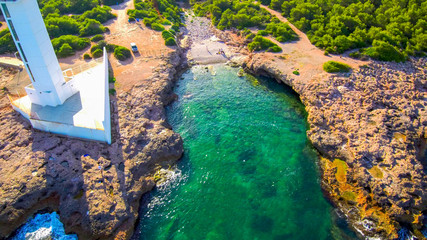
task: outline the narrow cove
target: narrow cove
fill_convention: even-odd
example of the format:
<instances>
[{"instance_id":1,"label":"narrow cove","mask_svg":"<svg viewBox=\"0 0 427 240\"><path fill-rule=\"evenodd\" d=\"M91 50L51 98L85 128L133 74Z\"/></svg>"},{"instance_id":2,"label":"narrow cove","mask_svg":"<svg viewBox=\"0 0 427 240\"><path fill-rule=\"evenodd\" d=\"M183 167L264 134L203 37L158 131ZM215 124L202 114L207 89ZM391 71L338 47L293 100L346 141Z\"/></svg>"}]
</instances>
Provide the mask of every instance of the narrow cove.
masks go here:
<instances>
[{"instance_id":1,"label":"narrow cove","mask_svg":"<svg viewBox=\"0 0 427 240\"><path fill-rule=\"evenodd\" d=\"M336 215L332 207L323 196L319 182L319 173L316 166L317 154L308 141L306 135L307 125L304 107L292 90L269 79L255 77L248 75L239 78L237 74L238 70L221 64L210 66L195 66L183 74L174 91L180 98L167 108L168 121L183 138L185 151L183 158L171 172L170 180L144 197L139 227L134 239L354 239L353 235Z\"/></svg>"}]
</instances>

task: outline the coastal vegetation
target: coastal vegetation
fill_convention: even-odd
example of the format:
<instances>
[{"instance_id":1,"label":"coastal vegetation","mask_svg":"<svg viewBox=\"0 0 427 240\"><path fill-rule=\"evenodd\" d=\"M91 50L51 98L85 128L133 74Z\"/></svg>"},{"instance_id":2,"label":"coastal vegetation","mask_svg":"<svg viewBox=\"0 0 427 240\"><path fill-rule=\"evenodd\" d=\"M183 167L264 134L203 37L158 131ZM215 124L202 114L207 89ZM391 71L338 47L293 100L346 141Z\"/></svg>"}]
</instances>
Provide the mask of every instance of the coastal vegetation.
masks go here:
<instances>
[{"instance_id":1,"label":"coastal vegetation","mask_svg":"<svg viewBox=\"0 0 427 240\"><path fill-rule=\"evenodd\" d=\"M191 0L195 14L198 16L207 16L211 18L214 25L221 30L234 28L242 30L242 35L251 42L248 46L250 50L265 50L275 52L280 52L281 48L265 37L271 36L280 42L292 41L298 39L298 37L295 32L291 29L287 23L283 23L277 18L273 16L266 10L260 7L260 4L250 0L236 1L218 0L211 0L203 1ZM255 27L259 29L257 37L249 28Z\"/></svg>"},{"instance_id":2,"label":"coastal vegetation","mask_svg":"<svg viewBox=\"0 0 427 240\"><path fill-rule=\"evenodd\" d=\"M330 73L343 72L348 72L352 69L351 68L349 65L342 63L334 61L328 61L323 64L323 68L326 72Z\"/></svg>"},{"instance_id":3,"label":"coastal vegetation","mask_svg":"<svg viewBox=\"0 0 427 240\"><path fill-rule=\"evenodd\" d=\"M282 50L279 46L270 40L258 35L259 36L255 36L252 42L248 44L248 48L250 51L254 51L265 50L271 52L281 52Z\"/></svg>"},{"instance_id":4,"label":"coastal vegetation","mask_svg":"<svg viewBox=\"0 0 427 240\"><path fill-rule=\"evenodd\" d=\"M109 30L102 24L117 16L111 13L111 8L105 5L114 4L106 1L101 1L104 6L100 6L99 2L95 0L81 0L71 1L49 0L40 0L39 4L44 21L55 51L58 57L66 57L72 55L77 51L84 49L90 45L90 40L84 37L96 35L93 41L99 41L103 33ZM8 52L13 52L17 51L8 29L0 31L0 54ZM116 3L121 1L114 1Z\"/></svg>"},{"instance_id":5,"label":"coastal vegetation","mask_svg":"<svg viewBox=\"0 0 427 240\"><path fill-rule=\"evenodd\" d=\"M165 30L169 31L174 36L176 32L180 32L179 31L180 26L183 26L182 22L181 17L182 10L178 7L175 0L164 0L150 1L134 0L135 9L131 9L127 11L128 16L130 21L135 21L137 18L142 20L146 27L148 27L156 31L162 31L162 36L165 41L165 45L169 46L176 45L175 39L172 37L165 38L163 34Z\"/></svg>"},{"instance_id":6,"label":"coastal vegetation","mask_svg":"<svg viewBox=\"0 0 427 240\"><path fill-rule=\"evenodd\" d=\"M113 53L114 57L119 60L122 61L129 59L132 55L130 50L127 48L113 44L110 44L103 40L100 40L97 44L93 45L90 50L91 53L93 58L97 58L102 57L103 53L103 48L105 47L107 52L112 53Z\"/></svg>"},{"instance_id":7,"label":"coastal vegetation","mask_svg":"<svg viewBox=\"0 0 427 240\"><path fill-rule=\"evenodd\" d=\"M262 0L261 3L275 10L281 11L283 15L298 28L306 33L312 43L316 46L325 50L330 53L341 53L350 49L362 49L352 57L370 57L374 59L386 61L405 61L407 56L424 55L427 50L427 2L418 0L407 1L403 0L382 0L342 1L332 0L328 1L314 0Z\"/></svg>"}]
</instances>

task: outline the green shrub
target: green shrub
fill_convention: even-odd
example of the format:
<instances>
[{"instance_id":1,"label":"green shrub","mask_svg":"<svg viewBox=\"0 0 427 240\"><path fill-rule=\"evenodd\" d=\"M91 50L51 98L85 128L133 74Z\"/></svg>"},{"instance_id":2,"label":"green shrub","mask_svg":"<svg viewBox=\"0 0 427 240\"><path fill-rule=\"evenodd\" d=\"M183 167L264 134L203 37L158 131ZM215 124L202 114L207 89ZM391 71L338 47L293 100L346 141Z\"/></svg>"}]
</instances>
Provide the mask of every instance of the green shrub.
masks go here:
<instances>
[{"instance_id":1,"label":"green shrub","mask_svg":"<svg viewBox=\"0 0 427 240\"><path fill-rule=\"evenodd\" d=\"M88 60L92 59L92 57L87 53L86 52L83 56L83 59Z\"/></svg>"},{"instance_id":2,"label":"green shrub","mask_svg":"<svg viewBox=\"0 0 427 240\"><path fill-rule=\"evenodd\" d=\"M372 47L363 50L362 53L374 59L384 61L389 61L402 62L406 60L405 55L402 53L395 47L388 43L383 41L375 40Z\"/></svg>"},{"instance_id":3,"label":"green shrub","mask_svg":"<svg viewBox=\"0 0 427 240\"><path fill-rule=\"evenodd\" d=\"M92 42L97 42L101 40L104 40L105 39L103 35L99 34L98 34L94 36L90 39Z\"/></svg>"},{"instance_id":4,"label":"green shrub","mask_svg":"<svg viewBox=\"0 0 427 240\"><path fill-rule=\"evenodd\" d=\"M274 20L273 18L273 22L269 23L266 28L265 31L269 34L273 35L273 37L275 37L277 41L282 42L286 42L295 40L299 39L295 32L291 29L287 23L280 22L276 22L279 20Z\"/></svg>"},{"instance_id":5,"label":"green shrub","mask_svg":"<svg viewBox=\"0 0 427 240\"><path fill-rule=\"evenodd\" d=\"M251 51L267 50L269 51L276 52L280 52L282 49L276 44L268 39L265 38L259 35L257 36L255 36L253 40L249 45L248 43L248 49Z\"/></svg>"},{"instance_id":6,"label":"green shrub","mask_svg":"<svg viewBox=\"0 0 427 240\"><path fill-rule=\"evenodd\" d=\"M167 39L172 37L173 38L174 36L170 31L164 30L162 32L162 37L164 40L168 40Z\"/></svg>"},{"instance_id":7,"label":"green shrub","mask_svg":"<svg viewBox=\"0 0 427 240\"><path fill-rule=\"evenodd\" d=\"M56 38L52 40L52 44L56 54L59 56L59 52L64 44L68 44L72 49L74 53L74 51L82 50L88 46L90 45L90 40L86 38L80 38L76 36L72 35L63 35L63 36ZM67 48L69 47L64 47L63 51L68 51ZM60 53L63 54L65 53Z\"/></svg>"},{"instance_id":8,"label":"green shrub","mask_svg":"<svg viewBox=\"0 0 427 240\"><path fill-rule=\"evenodd\" d=\"M91 47L90 51L92 54L97 50L102 50L102 49L99 45L95 45Z\"/></svg>"},{"instance_id":9,"label":"green shrub","mask_svg":"<svg viewBox=\"0 0 427 240\"><path fill-rule=\"evenodd\" d=\"M101 2L105 5L111 6L112 5L116 5L117 3L119 4L124 2L124 0L103 0L99 1Z\"/></svg>"},{"instance_id":10,"label":"green shrub","mask_svg":"<svg viewBox=\"0 0 427 240\"><path fill-rule=\"evenodd\" d=\"M255 34L251 32L252 33L247 34L245 37L245 39L250 40L254 39L254 38L256 35Z\"/></svg>"},{"instance_id":11,"label":"green shrub","mask_svg":"<svg viewBox=\"0 0 427 240\"><path fill-rule=\"evenodd\" d=\"M123 61L131 57L131 51L128 49L124 47L120 46L116 46L114 50L114 54L115 58L121 61Z\"/></svg>"},{"instance_id":12,"label":"green shrub","mask_svg":"<svg viewBox=\"0 0 427 240\"><path fill-rule=\"evenodd\" d=\"M178 24L173 24L171 28L173 30L176 32L179 32L180 30L179 31L180 25Z\"/></svg>"},{"instance_id":13,"label":"green shrub","mask_svg":"<svg viewBox=\"0 0 427 240\"><path fill-rule=\"evenodd\" d=\"M83 26L80 30L80 36L89 36L98 34L103 33L107 30L106 29L99 21L92 19L86 19L84 23L83 22Z\"/></svg>"},{"instance_id":14,"label":"green shrub","mask_svg":"<svg viewBox=\"0 0 427 240\"><path fill-rule=\"evenodd\" d=\"M81 22L69 16L59 16L59 14L49 14L44 20L46 27L47 30L51 38L55 38L59 37L63 35L78 35L81 27Z\"/></svg>"},{"instance_id":15,"label":"green shrub","mask_svg":"<svg viewBox=\"0 0 427 240\"><path fill-rule=\"evenodd\" d=\"M169 38L165 40L165 45L168 46L175 46L176 44L176 42L174 38L172 37Z\"/></svg>"},{"instance_id":16,"label":"green shrub","mask_svg":"<svg viewBox=\"0 0 427 240\"><path fill-rule=\"evenodd\" d=\"M163 20L162 20L161 24L164 25L172 25L170 21L166 19L165 19Z\"/></svg>"},{"instance_id":17,"label":"green shrub","mask_svg":"<svg viewBox=\"0 0 427 240\"><path fill-rule=\"evenodd\" d=\"M323 68L326 72L330 73L341 72L348 72L352 69L351 68L349 65L342 63L334 61L328 61L323 64Z\"/></svg>"},{"instance_id":18,"label":"green shrub","mask_svg":"<svg viewBox=\"0 0 427 240\"><path fill-rule=\"evenodd\" d=\"M64 43L58 51L57 54L59 58L62 58L70 56L74 54L76 52L74 52L72 47L67 43Z\"/></svg>"},{"instance_id":19,"label":"green shrub","mask_svg":"<svg viewBox=\"0 0 427 240\"><path fill-rule=\"evenodd\" d=\"M114 52L114 51L117 46L118 45L111 44L107 44L106 47L107 52L109 53Z\"/></svg>"},{"instance_id":20,"label":"green shrub","mask_svg":"<svg viewBox=\"0 0 427 240\"><path fill-rule=\"evenodd\" d=\"M259 30L257 33L257 35L266 36L269 34L266 30Z\"/></svg>"},{"instance_id":21,"label":"green shrub","mask_svg":"<svg viewBox=\"0 0 427 240\"><path fill-rule=\"evenodd\" d=\"M280 52L283 50L277 45L275 45L270 47L265 51L269 52L273 52L278 53L276 52Z\"/></svg>"},{"instance_id":22,"label":"green shrub","mask_svg":"<svg viewBox=\"0 0 427 240\"><path fill-rule=\"evenodd\" d=\"M156 23L152 23L151 26L152 29L156 31L162 31L166 29L160 24Z\"/></svg>"},{"instance_id":23,"label":"green shrub","mask_svg":"<svg viewBox=\"0 0 427 240\"><path fill-rule=\"evenodd\" d=\"M294 70L293 73L293 74L297 75L301 75L300 74L298 70Z\"/></svg>"},{"instance_id":24,"label":"green shrub","mask_svg":"<svg viewBox=\"0 0 427 240\"><path fill-rule=\"evenodd\" d=\"M3 29L5 30L0 31L0 54L2 54L8 52L13 52L17 51L17 50L12 37L11 34L8 29Z\"/></svg>"},{"instance_id":25,"label":"green shrub","mask_svg":"<svg viewBox=\"0 0 427 240\"><path fill-rule=\"evenodd\" d=\"M103 56L103 50L100 49L96 49L92 54L93 58L99 58Z\"/></svg>"},{"instance_id":26,"label":"green shrub","mask_svg":"<svg viewBox=\"0 0 427 240\"><path fill-rule=\"evenodd\" d=\"M87 19L93 19L99 21L100 23L104 23L108 21L108 20L116 17L115 15L111 13L111 8L107 6L102 6L104 7L98 6L91 10L84 12L81 16L80 14L80 19L82 22L86 20Z\"/></svg>"}]
</instances>

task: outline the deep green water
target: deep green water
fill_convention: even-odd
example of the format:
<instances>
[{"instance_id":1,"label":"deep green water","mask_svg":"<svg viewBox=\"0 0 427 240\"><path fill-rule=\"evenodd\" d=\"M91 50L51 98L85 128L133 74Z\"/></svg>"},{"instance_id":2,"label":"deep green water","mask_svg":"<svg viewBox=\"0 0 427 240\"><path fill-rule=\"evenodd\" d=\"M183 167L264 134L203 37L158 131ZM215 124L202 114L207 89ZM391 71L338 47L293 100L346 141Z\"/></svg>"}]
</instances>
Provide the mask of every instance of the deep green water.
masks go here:
<instances>
[{"instance_id":1,"label":"deep green water","mask_svg":"<svg viewBox=\"0 0 427 240\"><path fill-rule=\"evenodd\" d=\"M184 73L175 90L180 98L167 109L168 121L183 138L185 150L184 156L174 171L173 179L146 196L143 204L138 238L143 239L302 239L348 239L336 224L337 220L330 205L323 196L319 184L319 174L316 166L317 156L306 138L307 123L304 108L295 94L289 89L270 80L246 76L242 78L237 77L237 70L221 65L215 65L207 69L201 66L197 66Z\"/></svg>"}]
</instances>

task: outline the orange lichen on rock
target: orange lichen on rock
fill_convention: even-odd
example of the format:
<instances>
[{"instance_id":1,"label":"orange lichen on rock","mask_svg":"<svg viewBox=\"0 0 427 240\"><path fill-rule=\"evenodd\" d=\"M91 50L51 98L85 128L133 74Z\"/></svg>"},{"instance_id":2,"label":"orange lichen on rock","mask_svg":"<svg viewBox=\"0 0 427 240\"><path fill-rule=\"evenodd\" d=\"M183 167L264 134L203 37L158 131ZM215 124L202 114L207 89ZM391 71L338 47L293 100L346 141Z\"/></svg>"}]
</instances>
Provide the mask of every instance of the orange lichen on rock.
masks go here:
<instances>
[{"instance_id":1,"label":"orange lichen on rock","mask_svg":"<svg viewBox=\"0 0 427 240\"><path fill-rule=\"evenodd\" d=\"M356 207L358 211L353 211L353 218L361 222L365 219L372 220L375 224L376 232L383 232L392 239L396 237L398 223L390 217L390 216L374 199L373 193L368 193L362 188L351 184L351 170L345 161L338 159L331 161L325 158L321 157L320 164L323 171L324 177L330 187L329 191L330 197L334 199L334 202L340 202L346 205ZM382 177L382 172L378 167L374 167L371 174L375 177Z\"/></svg>"},{"instance_id":2,"label":"orange lichen on rock","mask_svg":"<svg viewBox=\"0 0 427 240\"><path fill-rule=\"evenodd\" d=\"M377 166L373 166L372 168L368 170L371 175L375 178L381 179L383 178L383 174L382 170L378 167Z\"/></svg>"}]
</instances>

